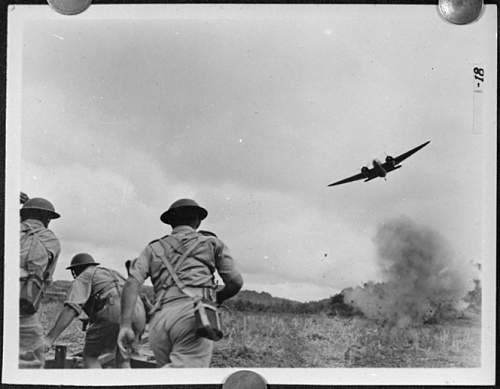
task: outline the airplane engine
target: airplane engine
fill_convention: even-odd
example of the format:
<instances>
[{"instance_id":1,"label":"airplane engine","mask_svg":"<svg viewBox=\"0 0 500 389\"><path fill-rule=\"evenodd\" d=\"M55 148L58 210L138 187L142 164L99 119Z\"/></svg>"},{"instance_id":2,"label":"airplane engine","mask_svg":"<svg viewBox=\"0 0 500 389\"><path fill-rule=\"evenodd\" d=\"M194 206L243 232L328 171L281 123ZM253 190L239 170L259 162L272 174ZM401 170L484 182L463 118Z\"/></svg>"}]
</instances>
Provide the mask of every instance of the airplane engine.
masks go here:
<instances>
[{"instance_id":1,"label":"airplane engine","mask_svg":"<svg viewBox=\"0 0 500 389\"><path fill-rule=\"evenodd\" d=\"M365 166L364 165L361 169L361 173L366 176L368 174L369 168Z\"/></svg>"},{"instance_id":2,"label":"airplane engine","mask_svg":"<svg viewBox=\"0 0 500 389\"><path fill-rule=\"evenodd\" d=\"M387 156L385 160L388 165L393 166L394 166L394 158L391 156Z\"/></svg>"}]
</instances>

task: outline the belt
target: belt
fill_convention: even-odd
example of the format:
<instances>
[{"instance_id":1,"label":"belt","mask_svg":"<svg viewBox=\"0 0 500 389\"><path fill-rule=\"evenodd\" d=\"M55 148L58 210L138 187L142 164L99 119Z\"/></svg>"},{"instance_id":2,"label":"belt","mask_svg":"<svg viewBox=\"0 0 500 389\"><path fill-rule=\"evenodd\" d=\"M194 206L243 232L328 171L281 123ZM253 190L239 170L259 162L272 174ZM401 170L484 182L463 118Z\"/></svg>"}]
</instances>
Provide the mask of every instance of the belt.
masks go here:
<instances>
[{"instance_id":1,"label":"belt","mask_svg":"<svg viewBox=\"0 0 500 389\"><path fill-rule=\"evenodd\" d=\"M190 297L179 288L177 286L173 285L166 290L162 289L156 297L156 302L150 312L150 315L154 313L158 310L165 304L181 298ZM192 295L197 296L210 301L215 302L216 300L216 289L212 287L186 287L183 289Z\"/></svg>"},{"instance_id":2,"label":"belt","mask_svg":"<svg viewBox=\"0 0 500 389\"><path fill-rule=\"evenodd\" d=\"M186 297L188 293L195 296L197 296L211 301L215 301L216 294L215 293L215 289L210 287L185 287L184 289L187 293L186 293L175 285L166 290L163 296L161 296L162 304L170 300L176 299L182 297Z\"/></svg>"}]
</instances>

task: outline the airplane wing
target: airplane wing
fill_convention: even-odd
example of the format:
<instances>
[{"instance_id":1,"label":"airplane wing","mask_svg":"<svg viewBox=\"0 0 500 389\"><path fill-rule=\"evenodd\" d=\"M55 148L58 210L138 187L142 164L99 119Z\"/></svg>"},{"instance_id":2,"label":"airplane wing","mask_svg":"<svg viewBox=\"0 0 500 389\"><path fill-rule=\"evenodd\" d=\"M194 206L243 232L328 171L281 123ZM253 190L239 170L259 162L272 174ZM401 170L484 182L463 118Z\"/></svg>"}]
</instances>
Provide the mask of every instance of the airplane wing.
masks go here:
<instances>
[{"instance_id":1,"label":"airplane wing","mask_svg":"<svg viewBox=\"0 0 500 389\"><path fill-rule=\"evenodd\" d=\"M368 171L367 170L367 174L359 173L355 175L350 177L333 183L328 185L329 186L333 186L342 184L346 183L363 179L367 179L365 180L368 181L376 177L377 176L373 168Z\"/></svg>"},{"instance_id":2,"label":"airplane wing","mask_svg":"<svg viewBox=\"0 0 500 389\"><path fill-rule=\"evenodd\" d=\"M394 158L394 165L397 165L407 158L421 149L427 145L431 141L428 141L423 144L412 149Z\"/></svg>"}]
</instances>

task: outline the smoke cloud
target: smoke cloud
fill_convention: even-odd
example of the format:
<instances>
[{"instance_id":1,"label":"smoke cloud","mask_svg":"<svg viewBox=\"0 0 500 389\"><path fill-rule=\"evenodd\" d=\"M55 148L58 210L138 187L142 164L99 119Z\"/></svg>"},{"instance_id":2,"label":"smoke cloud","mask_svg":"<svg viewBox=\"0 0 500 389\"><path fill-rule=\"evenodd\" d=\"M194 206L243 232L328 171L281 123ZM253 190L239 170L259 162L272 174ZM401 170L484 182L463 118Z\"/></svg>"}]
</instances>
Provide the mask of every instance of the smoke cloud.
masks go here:
<instances>
[{"instance_id":1,"label":"smoke cloud","mask_svg":"<svg viewBox=\"0 0 500 389\"><path fill-rule=\"evenodd\" d=\"M473 279L474 271L472 262L460 261L445 239L436 231L426 226L419 225L405 216L385 222L379 226L374 240L377 250L378 263L386 281L382 283L367 282L363 287L350 288L343 291L344 301L363 313L367 317L394 325L406 326L412 323L420 323L432 317L446 306L461 309L464 303L461 299L474 287Z\"/></svg>"}]
</instances>

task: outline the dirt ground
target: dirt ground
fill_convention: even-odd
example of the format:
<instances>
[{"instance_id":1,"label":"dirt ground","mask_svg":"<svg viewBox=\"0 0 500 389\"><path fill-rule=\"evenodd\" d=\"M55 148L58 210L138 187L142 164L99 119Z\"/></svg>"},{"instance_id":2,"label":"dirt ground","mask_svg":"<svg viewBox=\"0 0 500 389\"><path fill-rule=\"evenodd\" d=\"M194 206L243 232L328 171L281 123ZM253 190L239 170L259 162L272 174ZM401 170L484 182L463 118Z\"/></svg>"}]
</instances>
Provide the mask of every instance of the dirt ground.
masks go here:
<instances>
[{"instance_id":1,"label":"dirt ground","mask_svg":"<svg viewBox=\"0 0 500 389\"><path fill-rule=\"evenodd\" d=\"M225 334L224 338L215 344L211 367L412 367L480 367L481 325L477 318L469 317L441 323L399 328L387 328L360 317L343 318L320 315L264 314L222 311ZM58 340L57 344L68 345L68 357L81 351L83 347L84 337L80 321L76 319ZM50 302L42 306L42 322L46 331L52 326L62 305L58 302Z\"/></svg>"}]
</instances>

